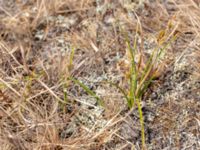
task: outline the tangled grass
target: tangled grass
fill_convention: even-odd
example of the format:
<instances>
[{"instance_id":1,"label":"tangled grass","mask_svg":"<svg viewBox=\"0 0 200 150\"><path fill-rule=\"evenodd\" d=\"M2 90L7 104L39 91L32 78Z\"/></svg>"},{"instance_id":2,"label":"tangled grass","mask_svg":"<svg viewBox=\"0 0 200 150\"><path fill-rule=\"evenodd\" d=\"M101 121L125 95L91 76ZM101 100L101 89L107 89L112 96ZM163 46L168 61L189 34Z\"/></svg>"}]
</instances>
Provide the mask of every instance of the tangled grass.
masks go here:
<instances>
[{"instance_id":1,"label":"tangled grass","mask_svg":"<svg viewBox=\"0 0 200 150\"><path fill-rule=\"evenodd\" d=\"M0 144L2 149L68 149L72 150L81 149L87 150L102 149L153 149L174 148L183 149L187 147L192 148L198 147L199 111L197 80L199 82L199 25L200 21L199 2L194 0L166 1L155 2L143 1L133 2L121 0L113 1L78 0L30 0L24 1L0 0ZM185 55L189 56L192 69L180 77L180 81L175 81L175 73L180 71L187 61L178 65L181 60L188 59ZM172 93L176 96L164 94L161 87L169 89L173 82L177 84L177 93ZM161 98L153 98L152 102L147 101L157 89ZM155 114L153 121L147 122L151 111ZM182 78L187 80L188 86L182 89ZM178 137L183 134L191 139L186 141ZM193 79L191 83L195 88L190 89L189 78ZM184 99L182 93L192 92ZM154 108L147 114L146 108ZM180 124L177 120L177 116L182 120ZM171 131L178 133L174 136ZM161 81L170 78L170 81ZM158 141L166 141L164 144ZM184 108L183 112L179 107ZM162 116L157 115L158 111ZM177 101L176 97L180 97ZM150 133L150 129L154 130Z\"/></svg>"}]
</instances>

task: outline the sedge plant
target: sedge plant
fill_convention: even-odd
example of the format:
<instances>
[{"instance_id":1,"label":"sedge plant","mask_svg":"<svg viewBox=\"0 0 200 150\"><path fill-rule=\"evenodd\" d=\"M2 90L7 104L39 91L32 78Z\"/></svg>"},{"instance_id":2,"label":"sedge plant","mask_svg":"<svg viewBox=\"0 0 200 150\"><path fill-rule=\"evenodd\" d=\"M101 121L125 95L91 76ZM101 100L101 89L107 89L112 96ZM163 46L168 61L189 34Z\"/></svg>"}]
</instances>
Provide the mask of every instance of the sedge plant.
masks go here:
<instances>
[{"instance_id":1,"label":"sedge plant","mask_svg":"<svg viewBox=\"0 0 200 150\"><path fill-rule=\"evenodd\" d=\"M123 88L118 85L114 83L108 82L112 85L119 89L119 90L124 96L127 102L129 109L131 109L136 106L137 107L140 121L141 129L141 134L142 148L145 149L145 134L144 121L141 103L142 102L142 98L145 93L155 77L156 77L159 70L159 65L158 65L162 55L170 43L176 39L176 35L172 35L172 37L168 36L167 33L167 29L160 32L158 38L157 37L158 45L158 46L154 48L150 55L150 56L146 62L144 62L142 52L138 50L137 41L137 36L139 28L139 26L137 25L135 38L134 39L133 45L132 45L127 33L123 32L125 35L125 41L129 58L130 63L128 72L126 74L126 81L128 81L128 90ZM139 59L138 61L138 57L139 55Z\"/></svg>"}]
</instances>

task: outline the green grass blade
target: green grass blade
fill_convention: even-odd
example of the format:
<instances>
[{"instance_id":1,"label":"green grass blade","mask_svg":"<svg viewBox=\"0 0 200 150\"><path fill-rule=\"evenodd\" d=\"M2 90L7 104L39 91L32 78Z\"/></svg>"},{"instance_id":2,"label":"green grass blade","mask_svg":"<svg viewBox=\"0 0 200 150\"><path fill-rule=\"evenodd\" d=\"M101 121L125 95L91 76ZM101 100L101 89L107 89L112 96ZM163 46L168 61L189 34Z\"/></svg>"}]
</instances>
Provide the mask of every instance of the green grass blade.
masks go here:
<instances>
[{"instance_id":1,"label":"green grass blade","mask_svg":"<svg viewBox=\"0 0 200 150\"><path fill-rule=\"evenodd\" d=\"M141 130L141 134L142 146L144 149L145 145L145 134L144 121L142 109L141 104L140 105L141 100L140 99L136 99L137 107L138 105L138 111L140 120Z\"/></svg>"},{"instance_id":2,"label":"green grass blade","mask_svg":"<svg viewBox=\"0 0 200 150\"><path fill-rule=\"evenodd\" d=\"M177 36L176 35L172 37L169 42L168 42L161 48L160 49L160 50L156 58L157 58L156 62L157 60L158 62L158 58L159 60L161 55L164 51L171 43L172 42L175 40L176 40Z\"/></svg>"},{"instance_id":3,"label":"green grass blade","mask_svg":"<svg viewBox=\"0 0 200 150\"><path fill-rule=\"evenodd\" d=\"M101 106L103 106L103 102L101 98L98 96L97 96L95 92L89 89L90 88L78 80L74 78L70 77L69 76L69 80L70 80L82 87L88 94L92 96L96 99L98 104Z\"/></svg>"},{"instance_id":4,"label":"green grass blade","mask_svg":"<svg viewBox=\"0 0 200 150\"><path fill-rule=\"evenodd\" d=\"M131 108L131 105L130 100L127 95L126 91L122 89L119 85L110 81L105 81L105 82L110 84L111 85L115 87L122 93L126 100L129 108Z\"/></svg>"},{"instance_id":5,"label":"green grass blade","mask_svg":"<svg viewBox=\"0 0 200 150\"><path fill-rule=\"evenodd\" d=\"M134 71L131 71L131 77L130 81L131 79L130 88L130 92L129 90L130 95L131 107L134 105L135 98L135 94L137 87L137 79L136 72ZM132 69L133 70L133 66Z\"/></svg>"},{"instance_id":6,"label":"green grass blade","mask_svg":"<svg viewBox=\"0 0 200 150\"><path fill-rule=\"evenodd\" d=\"M67 93L66 89L63 90L64 94L64 100L67 104L68 100Z\"/></svg>"},{"instance_id":7,"label":"green grass blade","mask_svg":"<svg viewBox=\"0 0 200 150\"><path fill-rule=\"evenodd\" d=\"M155 76L151 76L149 80L145 82L144 82L143 86L139 89L138 93L137 98L141 98L144 93L152 82L154 77Z\"/></svg>"},{"instance_id":8,"label":"green grass blade","mask_svg":"<svg viewBox=\"0 0 200 150\"><path fill-rule=\"evenodd\" d=\"M73 47L70 54L69 63L69 69L71 70L73 67L73 62L75 50L75 48Z\"/></svg>"},{"instance_id":9,"label":"green grass blade","mask_svg":"<svg viewBox=\"0 0 200 150\"><path fill-rule=\"evenodd\" d=\"M126 32L126 44L131 57L131 61L130 74L131 75L130 80L130 84L129 99L129 105L131 109L134 104L135 98L135 94L137 87L137 71L138 73L135 60L135 55L137 47L137 34L136 35L134 41L133 49L131 46L130 41L128 37L128 35ZM138 25L137 23L136 33L139 33L138 32Z\"/></svg>"}]
</instances>

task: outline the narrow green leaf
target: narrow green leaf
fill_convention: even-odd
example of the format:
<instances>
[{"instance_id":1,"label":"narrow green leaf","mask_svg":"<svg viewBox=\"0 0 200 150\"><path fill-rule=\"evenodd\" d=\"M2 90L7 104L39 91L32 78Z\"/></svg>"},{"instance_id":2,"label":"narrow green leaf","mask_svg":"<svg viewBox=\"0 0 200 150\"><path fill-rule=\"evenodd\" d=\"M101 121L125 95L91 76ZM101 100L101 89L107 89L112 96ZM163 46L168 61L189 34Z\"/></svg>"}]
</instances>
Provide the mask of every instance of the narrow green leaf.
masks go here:
<instances>
[{"instance_id":1,"label":"narrow green leaf","mask_svg":"<svg viewBox=\"0 0 200 150\"><path fill-rule=\"evenodd\" d=\"M72 69L73 65L74 54L75 52L75 48L73 47L70 54L69 67L69 69Z\"/></svg>"},{"instance_id":2,"label":"narrow green leaf","mask_svg":"<svg viewBox=\"0 0 200 150\"><path fill-rule=\"evenodd\" d=\"M69 81L70 80L82 87L87 93L95 98L100 106L103 106L103 102L101 98L96 95L96 93L89 89L90 88L78 80L72 77L69 77Z\"/></svg>"},{"instance_id":3,"label":"narrow green leaf","mask_svg":"<svg viewBox=\"0 0 200 150\"><path fill-rule=\"evenodd\" d=\"M118 90L119 88L119 90L124 96L129 106L130 102L130 99L128 97L126 92L124 91L126 90L124 90L117 84L110 81L106 81L104 82L108 83L113 86L117 88Z\"/></svg>"}]
</instances>

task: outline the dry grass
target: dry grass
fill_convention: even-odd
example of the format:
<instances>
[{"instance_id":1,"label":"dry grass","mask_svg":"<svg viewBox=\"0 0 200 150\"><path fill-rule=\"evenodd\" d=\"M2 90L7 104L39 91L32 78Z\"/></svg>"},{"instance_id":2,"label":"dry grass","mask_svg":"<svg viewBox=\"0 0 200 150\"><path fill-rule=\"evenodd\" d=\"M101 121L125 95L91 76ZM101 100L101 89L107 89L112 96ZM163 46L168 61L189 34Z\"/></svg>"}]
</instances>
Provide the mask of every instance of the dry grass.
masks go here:
<instances>
[{"instance_id":1,"label":"dry grass","mask_svg":"<svg viewBox=\"0 0 200 150\"><path fill-rule=\"evenodd\" d=\"M132 2L121 0L117 1L109 0L104 1L92 0L21 0L13 1L0 0L0 141L1 149L7 150L16 149L68 149L73 150L124 149L141 149L141 137L137 109L134 107L129 111L123 96L116 87L105 83L105 80L112 81L127 90L129 88L127 83L127 70L130 66L130 58L126 52L126 41L120 28L125 28L132 45L136 34L135 30L139 20L141 29L137 36L137 44L143 59L140 63L140 67L146 64L149 56L152 52L153 48L161 42L163 30L169 27L169 33L166 41L175 33L179 33L177 40L165 50L165 54L158 64L154 64L153 69L157 68L155 76L156 80L154 84L149 87L141 97L143 103L142 108L144 115L144 129L146 137L146 148L151 149L198 149L200 121L199 106L199 86L200 74L199 65L200 19L199 2L194 0L174 0L155 2L144 1ZM179 78L187 78L183 81L175 80L177 73L183 70L187 70L186 76ZM175 87L172 93L162 93L162 89L166 90L169 86L164 86L169 83ZM147 122L150 112L157 113L152 122ZM150 103L149 100L155 90L161 98L152 98ZM69 81L69 77L76 78L82 85ZM97 98L103 100L104 107L99 106ZM149 131L149 127L152 131L150 138ZM147 108L152 109L148 114ZM184 135L185 139L180 136Z\"/></svg>"}]
</instances>

